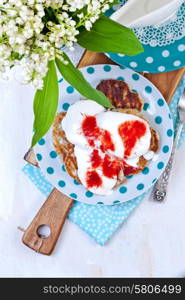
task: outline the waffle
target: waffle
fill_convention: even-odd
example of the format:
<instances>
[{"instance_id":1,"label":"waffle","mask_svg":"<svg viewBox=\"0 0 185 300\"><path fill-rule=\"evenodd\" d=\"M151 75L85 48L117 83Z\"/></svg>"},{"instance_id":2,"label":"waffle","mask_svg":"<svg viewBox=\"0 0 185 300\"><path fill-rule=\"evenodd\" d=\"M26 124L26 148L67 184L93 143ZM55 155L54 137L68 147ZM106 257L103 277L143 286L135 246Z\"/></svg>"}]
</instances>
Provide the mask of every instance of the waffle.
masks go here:
<instances>
[{"instance_id":1,"label":"waffle","mask_svg":"<svg viewBox=\"0 0 185 300\"><path fill-rule=\"evenodd\" d=\"M111 87L105 96L109 95L109 100L111 96L112 97L111 101L116 108L110 110L114 111L131 114L135 115L143 119L148 122L146 118L140 113L143 105L143 101L138 94L130 91L127 84L121 81L111 79L109 80L104 80L96 87L103 92L103 90L109 82L109 87ZM62 128L61 123L67 112L62 112L57 115L53 124L53 143L56 150L65 166L66 170L70 176L80 183L81 183L78 174L78 170L76 158L74 154L74 145L68 141ZM150 151L157 152L159 145L159 137L156 131L152 128L150 128L151 132L151 138ZM131 174L136 174L142 171L146 166L148 162L142 155L138 163L138 168ZM121 185L126 180L124 174L120 173L115 187ZM119 92L113 92L114 88L118 89L119 85ZM132 99L136 99L131 102L127 99ZM134 96L130 96L131 94L135 94ZM122 88L125 91L121 91ZM122 95L122 98L119 96Z\"/></svg>"}]
</instances>

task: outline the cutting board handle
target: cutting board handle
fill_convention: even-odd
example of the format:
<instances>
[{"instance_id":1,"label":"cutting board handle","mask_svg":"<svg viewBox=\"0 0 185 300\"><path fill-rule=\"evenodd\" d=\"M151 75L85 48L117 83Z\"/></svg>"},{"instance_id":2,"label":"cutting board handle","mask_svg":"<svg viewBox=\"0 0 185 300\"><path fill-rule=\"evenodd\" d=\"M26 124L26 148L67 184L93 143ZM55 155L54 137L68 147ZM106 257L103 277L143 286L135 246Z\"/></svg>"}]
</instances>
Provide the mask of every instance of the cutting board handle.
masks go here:
<instances>
[{"instance_id":1,"label":"cutting board handle","mask_svg":"<svg viewBox=\"0 0 185 300\"><path fill-rule=\"evenodd\" d=\"M31 223L26 230L24 234L22 239L23 243L32 249L42 254L49 255L52 253L61 231L68 213L71 206L74 201L61 193L55 188L54 188L37 214ZM39 229L44 225L49 226L50 233L48 237L44 236L39 233Z\"/></svg>"}]
</instances>

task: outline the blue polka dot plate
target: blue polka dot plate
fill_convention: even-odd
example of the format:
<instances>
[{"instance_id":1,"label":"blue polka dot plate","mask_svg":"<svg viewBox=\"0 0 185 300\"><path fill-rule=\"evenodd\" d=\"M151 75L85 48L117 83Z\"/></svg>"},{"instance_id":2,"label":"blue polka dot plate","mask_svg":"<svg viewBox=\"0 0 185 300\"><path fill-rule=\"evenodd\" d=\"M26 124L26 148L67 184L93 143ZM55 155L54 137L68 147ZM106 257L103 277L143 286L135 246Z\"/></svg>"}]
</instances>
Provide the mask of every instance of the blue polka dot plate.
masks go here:
<instances>
[{"instance_id":1,"label":"blue polka dot plate","mask_svg":"<svg viewBox=\"0 0 185 300\"><path fill-rule=\"evenodd\" d=\"M143 72L156 73L166 72L174 70L181 68L185 65L185 1L182 0L181 4L179 7L169 20L161 24L150 25L146 26L130 26L137 36L143 46L144 52L134 56L129 56L117 53L107 53L107 56L118 64L131 68L135 71ZM109 16L115 14L113 9L109 11ZM120 8L120 5L115 7L115 10ZM121 2L125 3L126 1L122 0Z\"/></svg>"},{"instance_id":2,"label":"blue polka dot plate","mask_svg":"<svg viewBox=\"0 0 185 300\"><path fill-rule=\"evenodd\" d=\"M176 70L185 66L185 37L177 41L172 44L168 45L162 47L158 46L143 45L144 50L145 51L135 56L126 56L121 54L113 53L107 53L106 55L113 61L120 65L125 66L131 68L136 71L140 72L151 73L159 73L171 71Z\"/></svg>"},{"instance_id":3,"label":"blue polka dot plate","mask_svg":"<svg viewBox=\"0 0 185 300\"><path fill-rule=\"evenodd\" d=\"M35 147L35 153L42 171L46 177L55 187L68 196L76 200L90 204L100 204L111 205L124 202L135 198L150 188L161 174L168 162L172 147L173 141L173 124L168 106L160 93L152 83L142 76L129 69L117 66L107 65L98 65L82 68L81 70L88 81L95 87L102 80L111 78L121 80L125 80L131 88L140 94L144 101L144 105L142 114L146 116L152 126L160 135L160 148L154 160L150 162L146 168L139 174L130 177L124 184L115 189L111 195L105 196L96 195L87 190L80 184L68 175L60 158L55 151L52 141L52 129L41 139ZM60 97L58 109L58 112L65 111L69 108L69 106L80 99L80 95L73 87L68 84L65 80L61 79L59 84L60 88Z\"/></svg>"}]
</instances>

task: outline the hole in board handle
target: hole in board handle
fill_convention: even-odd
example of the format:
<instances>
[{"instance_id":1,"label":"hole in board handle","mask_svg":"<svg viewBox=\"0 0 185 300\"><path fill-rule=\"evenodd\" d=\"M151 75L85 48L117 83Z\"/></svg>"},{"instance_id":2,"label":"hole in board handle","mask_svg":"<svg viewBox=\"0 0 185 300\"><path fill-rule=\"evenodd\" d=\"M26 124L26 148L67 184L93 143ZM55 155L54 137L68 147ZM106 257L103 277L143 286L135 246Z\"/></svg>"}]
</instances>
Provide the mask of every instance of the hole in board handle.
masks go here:
<instances>
[{"instance_id":1,"label":"hole in board handle","mask_svg":"<svg viewBox=\"0 0 185 300\"><path fill-rule=\"evenodd\" d=\"M37 230L37 235L41 238L47 239L50 235L51 234L51 230L49 226L47 225L40 225Z\"/></svg>"}]
</instances>

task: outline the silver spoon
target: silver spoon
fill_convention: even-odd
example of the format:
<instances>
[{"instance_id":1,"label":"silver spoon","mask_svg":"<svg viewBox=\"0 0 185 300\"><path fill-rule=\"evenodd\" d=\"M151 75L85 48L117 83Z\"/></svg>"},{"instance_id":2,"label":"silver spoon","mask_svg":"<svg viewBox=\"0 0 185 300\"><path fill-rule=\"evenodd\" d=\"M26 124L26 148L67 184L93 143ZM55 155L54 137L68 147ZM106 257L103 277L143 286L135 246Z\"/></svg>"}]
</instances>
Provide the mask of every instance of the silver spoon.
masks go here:
<instances>
[{"instance_id":1,"label":"silver spoon","mask_svg":"<svg viewBox=\"0 0 185 300\"><path fill-rule=\"evenodd\" d=\"M171 173L173 166L174 159L176 151L176 150L183 126L185 123L185 88L182 96L179 101L177 109L178 109L179 117L179 121L178 128L175 140L173 146L171 155L168 163L164 171L161 176L158 180L154 186L153 193L153 199L158 201L162 201L166 198L168 185Z\"/></svg>"}]
</instances>

